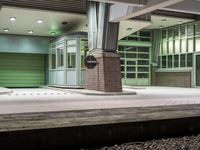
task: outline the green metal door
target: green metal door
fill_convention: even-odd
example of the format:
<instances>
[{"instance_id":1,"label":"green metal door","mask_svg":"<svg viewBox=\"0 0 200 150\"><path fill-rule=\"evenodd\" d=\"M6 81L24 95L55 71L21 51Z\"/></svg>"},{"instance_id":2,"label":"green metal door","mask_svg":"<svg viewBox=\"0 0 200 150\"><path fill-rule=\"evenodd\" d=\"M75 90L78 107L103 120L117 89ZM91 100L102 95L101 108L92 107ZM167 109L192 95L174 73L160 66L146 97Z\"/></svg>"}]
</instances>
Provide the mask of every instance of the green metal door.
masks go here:
<instances>
[{"instance_id":1,"label":"green metal door","mask_svg":"<svg viewBox=\"0 0 200 150\"><path fill-rule=\"evenodd\" d=\"M0 53L0 86L7 87L37 87L45 84L45 55L31 54L20 54Z\"/></svg>"}]
</instances>

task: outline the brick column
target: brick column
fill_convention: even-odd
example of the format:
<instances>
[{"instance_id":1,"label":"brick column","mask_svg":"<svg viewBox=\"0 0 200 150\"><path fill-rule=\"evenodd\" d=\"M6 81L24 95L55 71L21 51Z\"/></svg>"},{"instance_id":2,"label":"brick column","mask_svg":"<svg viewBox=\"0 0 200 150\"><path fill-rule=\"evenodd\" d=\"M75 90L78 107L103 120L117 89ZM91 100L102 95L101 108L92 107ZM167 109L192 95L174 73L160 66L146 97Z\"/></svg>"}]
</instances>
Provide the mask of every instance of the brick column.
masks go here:
<instances>
[{"instance_id":1,"label":"brick column","mask_svg":"<svg viewBox=\"0 0 200 150\"><path fill-rule=\"evenodd\" d=\"M120 59L117 53L101 51L97 50L98 51L94 51L91 53L97 60L97 65L95 68L91 69L86 69L85 82L85 88L89 90L93 90L105 92L122 92L121 74L120 63Z\"/></svg>"}]
</instances>

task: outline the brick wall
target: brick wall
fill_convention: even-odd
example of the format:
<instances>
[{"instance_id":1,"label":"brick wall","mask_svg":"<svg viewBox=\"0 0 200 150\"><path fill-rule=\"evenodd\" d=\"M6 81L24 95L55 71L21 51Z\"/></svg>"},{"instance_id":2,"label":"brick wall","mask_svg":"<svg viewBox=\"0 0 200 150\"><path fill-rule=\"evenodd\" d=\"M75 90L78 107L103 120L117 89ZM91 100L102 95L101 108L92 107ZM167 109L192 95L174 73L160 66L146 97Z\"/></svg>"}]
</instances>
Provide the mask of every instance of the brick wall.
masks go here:
<instances>
[{"instance_id":1,"label":"brick wall","mask_svg":"<svg viewBox=\"0 0 200 150\"><path fill-rule=\"evenodd\" d=\"M113 53L105 52L98 52L98 51L93 53L97 61L97 65L95 68L91 69L86 69L85 82L85 88L89 90L93 90L107 92L122 92L121 74L120 63L120 59L117 54Z\"/></svg>"},{"instance_id":2,"label":"brick wall","mask_svg":"<svg viewBox=\"0 0 200 150\"><path fill-rule=\"evenodd\" d=\"M158 86L162 86L179 87L186 87L190 88L192 84L192 76L191 72L155 72L154 77L155 78L151 79L155 81L151 83L153 83Z\"/></svg>"}]
</instances>

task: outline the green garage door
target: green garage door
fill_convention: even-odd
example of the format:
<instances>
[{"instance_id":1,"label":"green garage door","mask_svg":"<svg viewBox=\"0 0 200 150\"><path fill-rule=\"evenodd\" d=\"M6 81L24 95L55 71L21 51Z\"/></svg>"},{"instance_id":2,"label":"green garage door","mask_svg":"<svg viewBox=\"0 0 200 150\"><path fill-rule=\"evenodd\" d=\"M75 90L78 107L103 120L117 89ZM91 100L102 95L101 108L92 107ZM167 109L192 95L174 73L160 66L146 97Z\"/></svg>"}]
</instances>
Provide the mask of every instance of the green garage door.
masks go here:
<instances>
[{"instance_id":1,"label":"green garage door","mask_svg":"<svg viewBox=\"0 0 200 150\"><path fill-rule=\"evenodd\" d=\"M41 85L44 85L45 81L45 55L31 54L16 54L0 53L0 86L7 87L37 87Z\"/></svg>"}]
</instances>

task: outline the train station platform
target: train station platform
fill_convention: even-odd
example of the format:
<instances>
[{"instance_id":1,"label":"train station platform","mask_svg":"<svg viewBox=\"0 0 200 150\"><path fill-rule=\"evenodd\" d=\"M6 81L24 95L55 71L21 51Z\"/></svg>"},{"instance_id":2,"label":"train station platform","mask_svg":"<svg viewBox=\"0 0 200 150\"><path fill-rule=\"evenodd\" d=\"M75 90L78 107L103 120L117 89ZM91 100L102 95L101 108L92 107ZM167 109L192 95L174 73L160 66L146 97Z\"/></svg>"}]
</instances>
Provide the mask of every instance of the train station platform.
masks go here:
<instances>
[{"instance_id":1,"label":"train station platform","mask_svg":"<svg viewBox=\"0 0 200 150\"><path fill-rule=\"evenodd\" d=\"M72 90L38 88L40 89L12 89L13 93L0 95L0 147L5 150L19 150L27 149L31 150L56 149L77 149L87 147L93 147L108 144L143 140L162 137L177 136L200 133L200 89L175 88L159 87L146 87L142 88L134 87L135 88L126 87L126 91L133 91L137 93L136 95L105 95L99 96L82 94Z\"/></svg>"}]
</instances>

